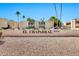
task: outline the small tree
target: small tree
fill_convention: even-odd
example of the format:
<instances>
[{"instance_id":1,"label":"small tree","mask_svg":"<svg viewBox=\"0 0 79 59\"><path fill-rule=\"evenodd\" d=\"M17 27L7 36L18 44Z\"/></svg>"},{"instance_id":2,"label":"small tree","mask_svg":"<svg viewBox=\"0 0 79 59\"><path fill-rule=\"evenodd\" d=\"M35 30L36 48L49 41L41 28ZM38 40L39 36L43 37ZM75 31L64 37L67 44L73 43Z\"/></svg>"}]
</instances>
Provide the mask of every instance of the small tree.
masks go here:
<instances>
[{"instance_id":1,"label":"small tree","mask_svg":"<svg viewBox=\"0 0 79 59\"><path fill-rule=\"evenodd\" d=\"M28 18L27 17L27 21L29 21L29 26L30 24L29 29L31 28L34 28L34 25L33 27L35 20L34 19Z\"/></svg>"},{"instance_id":2,"label":"small tree","mask_svg":"<svg viewBox=\"0 0 79 59\"><path fill-rule=\"evenodd\" d=\"M27 17L27 21L34 23L36 21L34 19L28 18Z\"/></svg>"}]
</instances>

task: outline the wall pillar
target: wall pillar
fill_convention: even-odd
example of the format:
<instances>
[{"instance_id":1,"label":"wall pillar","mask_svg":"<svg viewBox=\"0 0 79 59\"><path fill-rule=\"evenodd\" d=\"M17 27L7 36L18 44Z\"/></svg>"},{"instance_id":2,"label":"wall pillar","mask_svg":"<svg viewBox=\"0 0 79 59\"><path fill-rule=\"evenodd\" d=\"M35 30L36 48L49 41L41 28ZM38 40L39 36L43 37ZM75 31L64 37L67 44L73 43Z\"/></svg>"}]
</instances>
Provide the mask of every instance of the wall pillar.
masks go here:
<instances>
[{"instance_id":1,"label":"wall pillar","mask_svg":"<svg viewBox=\"0 0 79 59\"><path fill-rule=\"evenodd\" d=\"M72 20L71 23L71 29L74 30L75 28L75 20Z\"/></svg>"}]
</instances>

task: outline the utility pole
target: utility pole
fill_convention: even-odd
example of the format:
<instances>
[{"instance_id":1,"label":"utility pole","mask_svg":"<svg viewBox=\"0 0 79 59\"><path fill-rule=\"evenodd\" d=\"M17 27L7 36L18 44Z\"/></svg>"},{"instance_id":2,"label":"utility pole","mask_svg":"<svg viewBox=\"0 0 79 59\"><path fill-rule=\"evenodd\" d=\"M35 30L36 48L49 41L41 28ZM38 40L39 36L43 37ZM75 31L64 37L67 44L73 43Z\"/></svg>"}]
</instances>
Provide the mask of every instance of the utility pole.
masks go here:
<instances>
[{"instance_id":1,"label":"utility pole","mask_svg":"<svg viewBox=\"0 0 79 59\"><path fill-rule=\"evenodd\" d=\"M61 22L62 14L62 4L61 2L60 9L60 20ZM61 28L61 24L60 22L60 26Z\"/></svg>"},{"instance_id":2,"label":"utility pole","mask_svg":"<svg viewBox=\"0 0 79 59\"><path fill-rule=\"evenodd\" d=\"M55 2L54 5L56 17L58 19L57 10ZM57 28L58 26L58 20L57 21Z\"/></svg>"}]
</instances>

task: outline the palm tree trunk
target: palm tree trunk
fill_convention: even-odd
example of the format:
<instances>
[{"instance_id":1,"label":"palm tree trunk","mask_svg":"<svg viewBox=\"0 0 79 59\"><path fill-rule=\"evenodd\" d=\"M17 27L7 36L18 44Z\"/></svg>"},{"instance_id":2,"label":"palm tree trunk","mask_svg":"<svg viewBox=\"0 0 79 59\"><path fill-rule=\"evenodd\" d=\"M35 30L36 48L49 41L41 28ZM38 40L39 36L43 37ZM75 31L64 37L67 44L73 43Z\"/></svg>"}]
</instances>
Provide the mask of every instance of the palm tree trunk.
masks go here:
<instances>
[{"instance_id":1,"label":"palm tree trunk","mask_svg":"<svg viewBox=\"0 0 79 59\"><path fill-rule=\"evenodd\" d=\"M53 30L54 28L54 19L53 21Z\"/></svg>"},{"instance_id":2,"label":"palm tree trunk","mask_svg":"<svg viewBox=\"0 0 79 59\"><path fill-rule=\"evenodd\" d=\"M18 19L18 30L19 28L19 16L17 17Z\"/></svg>"},{"instance_id":3,"label":"palm tree trunk","mask_svg":"<svg viewBox=\"0 0 79 59\"><path fill-rule=\"evenodd\" d=\"M58 23L59 23L57 19L57 26L58 28Z\"/></svg>"}]
</instances>

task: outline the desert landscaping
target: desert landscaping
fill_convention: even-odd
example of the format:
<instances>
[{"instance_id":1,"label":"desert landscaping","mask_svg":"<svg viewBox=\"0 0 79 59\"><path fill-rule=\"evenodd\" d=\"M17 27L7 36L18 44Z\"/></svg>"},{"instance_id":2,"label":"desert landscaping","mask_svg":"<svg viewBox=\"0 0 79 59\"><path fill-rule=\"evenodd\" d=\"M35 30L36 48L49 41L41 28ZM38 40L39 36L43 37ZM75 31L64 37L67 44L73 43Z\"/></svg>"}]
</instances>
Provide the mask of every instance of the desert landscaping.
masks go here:
<instances>
[{"instance_id":1,"label":"desert landscaping","mask_svg":"<svg viewBox=\"0 0 79 59\"><path fill-rule=\"evenodd\" d=\"M57 56L68 55L66 56L70 55L68 56L77 55L75 56L79 55L79 37L50 37L52 38L48 37L5 37L1 39L0 40L0 44L1 42L0 47L0 55L4 56L8 55L6 56L10 55L8 56Z\"/></svg>"}]
</instances>

